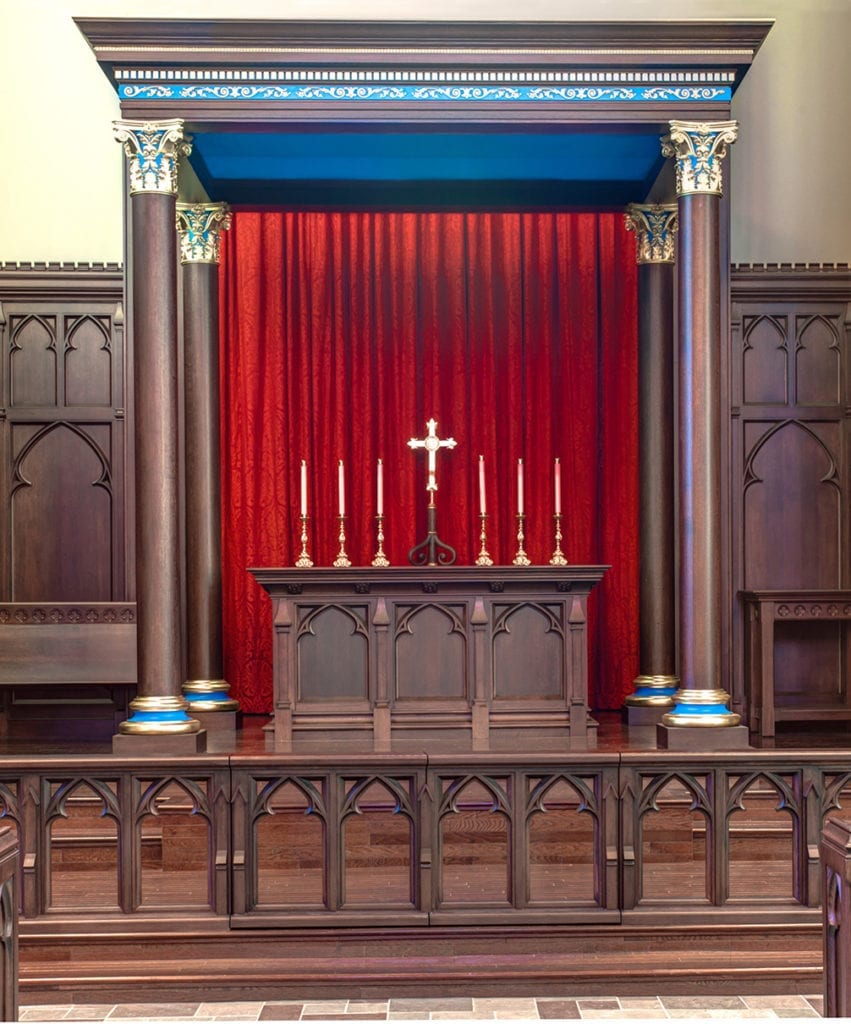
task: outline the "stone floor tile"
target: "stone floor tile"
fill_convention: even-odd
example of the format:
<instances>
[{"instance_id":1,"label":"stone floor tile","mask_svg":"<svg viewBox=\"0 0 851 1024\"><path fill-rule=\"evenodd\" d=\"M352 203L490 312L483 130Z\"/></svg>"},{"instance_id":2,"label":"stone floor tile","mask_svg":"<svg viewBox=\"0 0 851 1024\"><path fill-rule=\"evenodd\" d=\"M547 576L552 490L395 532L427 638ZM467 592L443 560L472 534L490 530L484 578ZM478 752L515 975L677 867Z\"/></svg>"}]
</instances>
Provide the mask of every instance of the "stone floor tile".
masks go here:
<instances>
[{"instance_id":1,"label":"stone floor tile","mask_svg":"<svg viewBox=\"0 0 851 1024\"><path fill-rule=\"evenodd\" d=\"M436 997L434 998L390 998L389 1005L389 1011L418 1012L427 1013L449 1010L465 1011L472 1012L473 1008L473 998L461 997Z\"/></svg>"},{"instance_id":2,"label":"stone floor tile","mask_svg":"<svg viewBox=\"0 0 851 1024\"><path fill-rule=\"evenodd\" d=\"M102 1021L107 1017L113 1008L113 1004L103 1004L99 1005L94 1004L90 1005L75 1005L70 1008L64 1019L67 1020L90 1021Z\"/></svg>"},{"instance_id":3,"label":"stone floor tile","mask_svg":"<svg viewBox=\"0 0 851 1024\"><path fill-rule=\"evenodd\" d=\"M260 1001L239 1001L241 1002L201 1003L194 1016L198 1019L244 1017L251 1019L258 1019L264 1003Z\"/></svg>"},{"instance_id":4,"label":"stone floor tile","mask_svg":"<svg viewBox=\"0 0 851 1024\"><path fill-rule=\"evenodd\" d=\"M745 1003L747 1007L752 1008L768 1007L773 1009L780 1008L810 1008L803 995L747 995L741 997Z\"/></svg>"},{"instance_id":5,"label":"stone floor tile","mask_svg":"<svg viewBox=\"0 0 851 1024\"><path fill-rule=\"evenodd\" d=\"M660 997L663 1006L668 1009L747 1009L742 997L727 995L703 995L689 996L666 995Z\"/></svg>"},{"instance_id":6,"label":"stone floor tile","mask_svg":"<svg viewBox=\"0 0 851 1024\"><path fill-rule=\"evenodd\" d=\"M503 1014L513 1012L518 1019L537 1019L537 1006L534 998L499 998L491 997L483 998L473 997L473 1011L491 1011L498 1014Z\"/></svg>"},{"instance_id":7,"label":"stone floor tile","mask_svg":"<svg viewBox=\"0 0 851 1024\"><path fill-rule=\"evenodd\" d=\"M616 1011L620 1009L620 1004L617 998L593 998L589 997L585 998L581 997L577 999L577 1004L584 1015L585 1010L612 1010Z\"/></svg>"},{"instance_id":8,"label":"stone floor tile","mask_svg":"<svg viewBox=\"0 0 851 1024\"><path fill-rule=\"evenodd\" d=\"M281 1021L298 1020L301 1015L303 1007L303 1003L274 1003L270 1002L263 1005L258 1020L261 1021Z\"/></svg>"},{"instance_id":9,"label":"stone floor tile","mask_svg":"<svg viewBox=\"0 0 851 1024\"><path fill-rule=\"evenodd\" d=\"M181 1003L130 1003L115 1005L108 1018L110 1020L133 1018L155 1018L178 1019L192 1018L200 1007L198 1003L187 1004Z\"/></svg>"},{"instance_id":10,"label":"stone floor tile","mask_svg":"<svg viewBox=\"0 0 851 1024\"><path fill-rule=\"evenodd\" d=\"M807 1006L806 1008L788 1008L782 1007L778 1008L774 1008L773 1013L779 1018L790 1019L788 1018L800 1019L809 1018L820 1019L821 1015L811 1007Z\"/></svg>"},{"instance_id":11,"label":"stone floor tile","mask_svg":"<svg viewBox=\"0 0 851 1024\"><path fill-rule=\"evenodd\" d=\"M341 1014L345 1013L348 1000L343 999L339 1000L305 1000L303 1013L312 1015L331 1014Z\"/></svg>"},{"instance_id":12,"label":"stone floor tile","mask_svg":"<svg viewBox=\"0 0 851 1024\"><path fill-rule=\"evenodd\" d=\"M388 1020L410 1020L423 1021L423 1014L415 1012L395 1011L390 1010L388 1014Z\"/></svg>"},{"instance_id":13,"label":"stone floor tile","mask_svg":"<svg viewBox=\"0 0 851 1024\"><path fill-rule=\"evenodd\" d=\"M725 1008L675 1008L667 1007L668 1016L672 1019L722 1019L733 1020L756 1019L768 1020L777 1019L775 1013L771 1009Z\"/></svg>"},{"instance_id":14,"label":"stone floor tile","mask_svg":"<svg viewBox=\"0 0 851 1024\"><path fill-rule=\"evenodd\" d=\"M622 1009L636 1009L663 1010L662 1004L659 997L655 996L630 996L628 997L619 997L618 1000Z\"/></svg>"},{"instance_id":15,"label":"stone floor tile","mask_svg":"<svg viewBox=\"0 0 851 1024\"><path fill-rule=\"evenodd\" d=\"M821 995L805 995L804 998L820 1015L824 1015L824 997Z\"/></svg>"},{"instance_id":16,"label":"stone floor tile","mask_svg":"<svg viewBox=\"0 0 851 1024\"><path fill-rule=\"evenodd\" d=\"M370 1000L364 999L362 1000L354 999L348 1001L347 1010L346 1009L347 1017L350 1013L377 1012L387 1013L389 1000Z\"/></svg>"},{"instance_id":17,"label":"stone floor tile","mask_svg":"<svg viewBox=\"0 0 851 1024\"><path fill-rule=\"evenodd\" d=\"M455 1011L446 1010L442 1011L432 1011L429 1015L429 1020L494 1020L494 1014L490 1011Z\"/></svg>"},{"instance_id":18,"label":"stone floor tile","mask_svg":"<svg viewBox=\"0 0 851 1024\"><path fill-rule=\"evenodd\" d=\"M312 1020L317 1021L323 1021L332 1020L339 1021L362 1020L387 1020L386 1012L378 1013L334 1013L330 1015L326 1014L314 1014L304 1011L301 1017L302 1021Z\"/></svg>"},{"instance_id":19,"label":"stone floor tile","mask_svg":"<svg viewBox=\"0 0 851 1024\"><path fill-rule=\"evenodd\" d=\"M537 998L538 1016L542 1019L567 1020L580 1019L581 1015L576 1000L554 999L547 999Z\"/></svg>"},{"instance_id":20,"label":"stone floor tile","mask_svg":"<svg viewBox=\"0 0 851 1024\"><path fill-rule=\"evenodd\" d=\"M63 1020L70 1007L68 1006L27 1006L19 1008L19 1021L48 1021Z\"/></svg>"},{"instance_id":21,"label":"stone floor tile","mask_svg":"<svg viewBox=\"0 0 851 1024\"><path fill-rule=\"evenodd\" d=\"M642 1009L633 1009L629 1010L623 1009L616 1010L580 1008L582 1020L601 1020L616 1021L633 1019L638 1020L665 1020L669 1019L664 1009L660 1006L655 1012Z\"/></svg>"}]
</instances>

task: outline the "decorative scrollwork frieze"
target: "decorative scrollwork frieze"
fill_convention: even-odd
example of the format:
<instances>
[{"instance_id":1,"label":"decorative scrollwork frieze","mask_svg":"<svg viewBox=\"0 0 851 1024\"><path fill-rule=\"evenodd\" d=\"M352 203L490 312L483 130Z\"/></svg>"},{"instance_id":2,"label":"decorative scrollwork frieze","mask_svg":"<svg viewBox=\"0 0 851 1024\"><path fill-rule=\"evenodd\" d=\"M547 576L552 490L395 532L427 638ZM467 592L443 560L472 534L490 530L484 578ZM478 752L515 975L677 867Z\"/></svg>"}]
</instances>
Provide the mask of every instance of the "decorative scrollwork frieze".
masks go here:
<instances>
[{"instance_id":1,"label":"decorative scrollwork frieze","mask_svg":"<svg viewBox=\"0 0 851 1024\"><path fill-rule=\"evenodd\" d=\"M2 604L0 608L0 625L46 625L87 623L88 624L131 624L136 622L136 604L53 605Z\"/></svg>"},{"instance_id":2,"label":"decorative scrollwork frieze","mask_svg":"<svg viewBox=\"0 0 851 1024\"><path fill-rule=\"evenodd\" d=\"M721 195L723 191L722 163L727 151L727 145L735 142L738 135L738 122L688 122L671 120L669 135L662 138L662 152L664 156L676 158L676 184L678 196L693 194Z\"/></svg>"},{"instance_id":3,"label":"decorative scrollwork frieze","mask_svg":"<svg viewBox=\"0 0 851 1024\"><path fill-rule=\"evenodd\" d=\"M184 123L182 118L159 122L122 120L112 122L115 139L123 144L125 152L129 160L130 194L154 193L176 196L178 189L178 165L180 156L188 156L192 148L190 138L184 135Z\"/></svg>"},{"instance_id":4,"label":"decorative scrollwork frieze","mask_svg":"<svg viewBox=\"0 0 851 1024\"><path fill-rule=\"evenodd\" d=\"M777 618L847 618L851 617L851 603L845 603L829 602L825 604L818 602L797 602L780 604L777 608L776 614Z\"/></svg>"}]
</instances>

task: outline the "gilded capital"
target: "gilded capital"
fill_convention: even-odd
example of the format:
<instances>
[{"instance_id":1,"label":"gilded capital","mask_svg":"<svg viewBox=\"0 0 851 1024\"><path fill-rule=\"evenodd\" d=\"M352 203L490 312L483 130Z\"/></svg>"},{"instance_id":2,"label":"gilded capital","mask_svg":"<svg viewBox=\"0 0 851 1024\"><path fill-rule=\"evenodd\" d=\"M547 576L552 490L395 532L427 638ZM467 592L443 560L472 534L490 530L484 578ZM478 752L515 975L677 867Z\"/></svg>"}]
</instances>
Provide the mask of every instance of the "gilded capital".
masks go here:
<instances>
[{"instance_id":1,"label":"gilded capital","mask_svg":"<svg viewBox=\"0 0 851 1024\"><path fill-rule=\"evenodd\" d=\"M113 122L113 129L116 140L123 143L125 152L129 158L130 194L153 193L176 195L178 186L177 172L180 155L188 156L192 149L190 139L184 136L182 118L168 121L156 122L126 120Z\"/></svg>"},{"instance_id":2,"label":"gilded capital","mask_svg":"<svg viewBox=\"0 0 851 1024\"><path fill-rule=\"evenodd\" d=\"M665 157L676 157L676 183L678 196L697 193L721 195L723 191L722 163L727 151L727 145L735 142L738 134L738 121L703 123L670 121L670 134L662 138L662 152Z\"/></svg>"},{"instance_id":3,"label":"gilded capital","mask_svg":"<svg viewBox=\"0 0 851 1024\"><path fill-rule=\"evenodd\" d=\"M627 230L635 232L636 238L636 260L638 264L673 264L675 260L675 236L677 228L677 204L655 204L651 205L629 204L625 214L625 225Z\"/></svg>"},{"instance_id":4,"label":"gilded capital","mask_svg":"<svg viewBox=\"0 0 851 1024\"><path fill-rule=\"evenodd\" d=\"M218 264L220 260L220 248L221 232L228 229L231 225L232 215L227 203L177 203L176 224L180 240L180 258L182 264L195 263L207 263Z\"/></svg>"}]
</instances>

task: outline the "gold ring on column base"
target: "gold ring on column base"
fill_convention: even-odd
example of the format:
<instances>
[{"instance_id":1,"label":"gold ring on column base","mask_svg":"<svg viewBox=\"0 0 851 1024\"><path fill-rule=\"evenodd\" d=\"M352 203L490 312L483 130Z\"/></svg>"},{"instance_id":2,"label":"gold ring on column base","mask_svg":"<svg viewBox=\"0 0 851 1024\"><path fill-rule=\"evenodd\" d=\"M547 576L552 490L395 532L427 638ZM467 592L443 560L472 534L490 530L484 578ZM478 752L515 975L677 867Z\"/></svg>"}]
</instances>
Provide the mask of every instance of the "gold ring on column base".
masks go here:
<instances>
[{"instance_id":1,"label":"gold ring on column base","mask_svg":"<svg viewBox=\"0 0 851 1024\"><path fill-rule=\"evenodd\" d=\"M227 693L231 685L224 679L210 680L201 680L197 679L184 682L182 689L190 711L199 712L216 712L235 711L239 710L239 702L233 698L217 699L205 699L205 695L216 693Z\"/></svg>"},{"instance_id":2,"label":"gold ring on column base","mask_svg":"<svg viewBox=\"0 0 851 1024\"><path fill-rule=\"evenodd\" d=\"M188 710L188 703L181 696L161 695L135 697L130 703L131 717L126 721L119 723L118 729L120 734L137 735L172 735L198 733L201 727L198 721L184 716L176 720L159 720L155 719L133 720L133 713L147 714L170 714L181 713L185 716Z\"/></svg>"},{"instance_id":3,"label":"gold ring on column base","mask_svg":"<svg viewBox=\"0 0 851 1024\"><path fill-rule=\"evenodd\" d=\"M741 715L726 710L715 713L703 714L680 713L675 710L662 716L661 723L668 726L694 728L705 728L734 727L741 723ZM721 688L709 689L695 689L681 688L674 696L675 705L725 705L729 699L727 692Z\"/></svg>"},{"instance_id":4,"label":"gold ring on column base","mask_svg":"<svg viewBox=\"0 0 851 1024\"><path fill-rule=\"evenodd\" d=\"M736 713L728 712L724 714L698 715L679 715L672 711L663 715L661 719L662 724L670 726L694 728L713 728L738 726L741 721L741 715Z\"/></svg>"},{"instance_id":5,"label":"gold ring on column base","mask_svg":"<svg viewBox=\"0 0 851 1024\"><path fill-rule=\"evenodd\" d=\"M640 694L634 693L627 696L624 700L625 707L673 707L673 694ZM677 675L640 675L636 677L633 684L636 689L671 689L679 686L680 680Z\"/></svg>"}]
</instances>

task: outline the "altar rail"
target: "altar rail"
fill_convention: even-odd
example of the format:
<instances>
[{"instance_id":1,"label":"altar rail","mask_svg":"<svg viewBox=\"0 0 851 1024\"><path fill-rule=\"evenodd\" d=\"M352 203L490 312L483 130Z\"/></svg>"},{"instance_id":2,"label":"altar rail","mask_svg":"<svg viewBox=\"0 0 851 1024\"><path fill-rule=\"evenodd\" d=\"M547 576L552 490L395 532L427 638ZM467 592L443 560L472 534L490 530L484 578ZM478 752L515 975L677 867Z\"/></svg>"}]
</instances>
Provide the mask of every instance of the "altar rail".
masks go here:
<instances>
[{"instance_id":1,"label":"altar rail","mask_svg":"<svg viewBox=\"0 0 851 1024\"><path fill-rule=\"evenodd\" d=\"M47 915L53 927L79 931L86 916L98 916L99 926L121 928L129 917L225 917L234 928L478 924L680 923L817 921L820 898L819 838L825 815L851 819L851 754L753 752L665 756L653 752L612 754L311 757L222 756L130 762L108 757L71 757L62 762L11 756L0 771L0 816L15 829L20 843L20 888L24 935Z\"/></svg>"}]
</instances>

